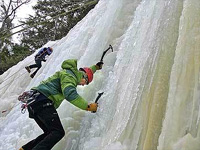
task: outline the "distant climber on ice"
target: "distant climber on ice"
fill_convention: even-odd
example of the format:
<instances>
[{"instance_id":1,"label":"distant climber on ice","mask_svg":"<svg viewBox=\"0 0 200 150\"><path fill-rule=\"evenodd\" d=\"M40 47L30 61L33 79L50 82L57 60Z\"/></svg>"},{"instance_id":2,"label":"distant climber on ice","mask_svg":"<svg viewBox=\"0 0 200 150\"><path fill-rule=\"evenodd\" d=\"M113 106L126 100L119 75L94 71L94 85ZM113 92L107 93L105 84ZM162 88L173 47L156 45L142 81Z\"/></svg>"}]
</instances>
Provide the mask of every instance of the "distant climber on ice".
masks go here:
<instances>
[{"instance_id":1,"label":"distant climber on ice","mask_svg":"<svg viewBox=\"0 0 200 150\"><path fill-rule=\"evenodd\" d=\"M96 112L98 106L97 103L89 103L78 94L76 88L79 85L83 85L81 86L88 85L93 79L93 74L98 70L102 69L103 62L99 62L95 65L94 65L89 68L88 67L77 69L77 60L73 59L68 59L70 60L65 60L62 64L62 70L57 72L46 80L41 82L37 87L33 87L30 92L24 92L20 97L19 95L19 100L23 99L23 97L27 97L27 93L31 99L33 97L32 101L28 101L27 105L29 113L29 117L34 119L35 121L43 131L44 133L33 140L29 142L23 146L18 150L50 150L58 142L64 137L65 133L59 117L56 110L60 105L64 99L65 99L72 104L79 108L83 110L89 111Z\"/></svg>"},{"instance_id":2,"label":"distant climber on ice","mask_svg":"<svg viewBox=\"0 0 200 150\"><path fill-rule=\"evenodd\" d=\"M36 54L35 59L35 64L28 66L25 67L26 70L30 73L32 68L37 68L30 76L32 79L38 71L42 66L42 61L46 62L45 56L46 57L47 55L51 55L51 54L53 51L54 50L50 47L47 48L45 47L43 48Z\"/></svg>"}]
</instances>

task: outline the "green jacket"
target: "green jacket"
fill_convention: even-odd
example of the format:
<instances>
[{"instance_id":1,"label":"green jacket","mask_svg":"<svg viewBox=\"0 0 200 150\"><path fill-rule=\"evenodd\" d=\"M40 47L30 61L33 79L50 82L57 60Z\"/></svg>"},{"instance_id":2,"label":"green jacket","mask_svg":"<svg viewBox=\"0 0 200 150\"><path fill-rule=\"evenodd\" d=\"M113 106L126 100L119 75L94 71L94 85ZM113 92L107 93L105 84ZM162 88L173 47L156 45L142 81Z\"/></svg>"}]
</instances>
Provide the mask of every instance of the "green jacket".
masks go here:
<instances>
[{"instance_id":1,"label":"green jacket","mask_svg":"<svg viewBox=\"0 0 200 150\"><path fill-rule=\"evenodd\" d=\"M57 108L58 108L64 99L65 99L74 105L80 108L81 109L86 110L88 106L88 102L81 97L77 92L76 88L83 76L83 72L77 70L77 60L73 59L68 59L70 60L65 60L62 64L62 70L57 72L52 76L47 79L48 80L42 81L39 85L39 86L32 88L40 92L54 102L54 107ZM94 65L90 67L94 74L96 71L96 66Z\"/></svg>"}]
</instances>

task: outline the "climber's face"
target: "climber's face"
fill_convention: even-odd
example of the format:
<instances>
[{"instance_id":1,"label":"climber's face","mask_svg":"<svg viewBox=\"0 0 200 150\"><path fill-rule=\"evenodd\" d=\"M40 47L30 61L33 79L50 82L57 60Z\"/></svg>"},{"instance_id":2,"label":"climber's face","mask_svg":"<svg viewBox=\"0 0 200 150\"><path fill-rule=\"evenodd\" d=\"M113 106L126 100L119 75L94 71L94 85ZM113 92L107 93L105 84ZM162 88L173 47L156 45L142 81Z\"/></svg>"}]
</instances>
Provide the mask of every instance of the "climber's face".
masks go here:
<instances>
[{"instance_id":1,"label":"climber's face","mask_svg":"<svg viewBox=\"0 0 200 150\"><path fill-rule=\"evenodd\" d=\"M87 84L87 82L85 78L83 78L79 81L81 82L78 84L83 86Z\"/></svg>"}]
</instances>

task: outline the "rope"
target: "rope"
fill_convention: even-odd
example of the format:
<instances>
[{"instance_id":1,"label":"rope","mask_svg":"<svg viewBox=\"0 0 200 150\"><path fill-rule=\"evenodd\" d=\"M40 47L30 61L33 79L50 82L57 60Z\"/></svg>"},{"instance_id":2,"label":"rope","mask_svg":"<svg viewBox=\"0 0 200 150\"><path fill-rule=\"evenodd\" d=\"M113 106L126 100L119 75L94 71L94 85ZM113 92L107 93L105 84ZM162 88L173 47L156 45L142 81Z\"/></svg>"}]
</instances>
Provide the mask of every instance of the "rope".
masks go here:
<instances>
[{"instance_id":1,"label":"rope","mask_svg":"<svg viewBox=\"0 0 200 150\"><path fill-rule=\"evenodd\" d=\"M94 4L98 3L98 0L93 0L93 1L86 3L86 4L73 9L67 12L62 13L53 17L49 19L47 19L47 21L53 19L58 18L60 16L62 16L72 12L86 6L94 5ZM6 38L11 36L15 34L23 31L28 29L32 27L34 27L38 25L40 25L46 22L46 21L42 21L44 22L36 23L34 24L29 27L23 29L15 32L13 33L0 38L0 39L4 40ZM18 71L13 74L5 79L4 82L20 71L19 69ZM22 24L17 26L16 27L18 27L26 24ZM9 84L7 84L1 88L0 89L0 90L6 86ZM33 62L32 60L29 64ZM7 30L5 31L9 31L11 30ZM15 27L11 28L14 29ZM54 43L52 46L55 45ZM10 81L9 85L11 83ZM4 30L3 32L5 32Z\"/></svg>"},{"instance_id":2,"label":"rope","mask_svg":"<svg viewBox=\"0 0 200 150\"><path fill-rule=\"evenodd\" d=\"M5 29L7 30L0 31L0 34L4 34L16 28L20 27L24 25L28 24L30 23L22 23L22 24L12 27L9 29ZM69 2L72 4L81 4L83 2Z\"/></svg>"},{"instance_id":3,"label":"rope","mask_svg":"<svg viewBox=\"0 0 200 150\"><path fill-rule=\"evenodd\" d=\"M22 70L18 70L18 71L14 73L10 76L5 79L1 84L12 77L13 76L20 71ZM0 88L0 90L7 86L7 85L12 84L10 83L14 81L12 79L12 81ZM18 78L22 77L24 77L22 76L26 74L24 74ZM30 64L34 61L32 61L28 64Z\"/></svg>"},{"instance_id":4,"label":"rope","mask_svg":"<svg viewBox=\"0 0 200 150\"><path fill-rule=\"evenodd\" d=\"M51 18L45 21L33 24L34 25L30 25L30 27L25 28L15 32L11 34L9 34L0 38L1 40L5 40L4 39L9 37L15 34L26 30L32 27L36 27L35 26L44 24L45 22L50 20L55 19L61 16L67 15L67 14L77 10L83 7L97 4L98 2L98 0L93 0L93 1L86 3L86 4L73 9L67 12L62 13ZM24 25L29 23L23 23L23 24L16 26L9 30L7 30L0 32L0 33L4 33L10 31L11 31L11 30ZM0 113L4 113L11 110L15 107L19 105L21 103L16 103L16 104L11 107L11 108L7 110L4 110ZM14 73L10 76L5 79L2 83L9 79L21 70L18 70L18 71ZM13 82L13 79L12 81L0 88L0 90L2 89ZM24 74L21 76L19 77L22 77L24 75L26 75ZM52 46L56 44L55 42ZM29 64L33 62L32 60Z\"/></svg>"},{"instance_id":5,"label":"rope","mask_svg":"<svg viewBox=\"0 0 200 150\"><path fill-rule=\"evenodd\" d=\"M1 40L5 40L4 39L9 37L15 34L26 30L32 27L34 27L38 25L41 25L45 23L50 20L55 19L61 16L67 15L67 14L77 10L83 7L93 5L98 3L98 0L94 0L92 1L87 3L83 5L78 7L71 10L57 15L53 17L51 17L51 18L41 22L33 24L28 27L22 29L13 33L6 35L0 38ZM10 31L12 30L8 30L6 31ZM26 23L24 24L29 24L27 23ZM17 26L22 26L20 25L19 25Z\"/></svg>"},{"instance_id":6,"label":"rope","mask_svg":"<svg viewBox=\"0 0 200 150\"><path fill-rule=\"evenodd\" d=\"M18 70L18 71L14 73L5 79L0 85L4 82L9 79L13 76L20 71L22 70ZM7 86L7 85L12 84L10 83L14 81L12 79L12 81L0 88L0 90ZM31 64L31 63L35 61L33 60L26 65L26 66ZM26 74L24 72L24 74L19 77L19 78L22 77L24 77L22 76ZM55 44L51 45L52 48L56 43L53 43ZM24 67L25 67L25 66L24 65Z\"/></svg>"},{"instance_id":7,"label":"rope","mask_svg":"<svg viewBox=\"0 0 200 150\"><path fill-rule=\"evenodd\" d=\"M93 0L93 1L86 3L86 4L73 9L67 12L62 13L51 18L47 20L47 21L52 19L59 18L57 17L62 16L72 12L86 6L94 5L94 4L98 3L98 0ZM40 25L46 22L46 21L42 21L44 22L36 23L34 24L29 27L22 29L13 33L0 38L0 39L4 40L6 38L11 36L15 34L23 31L28 29L32 27L34 27L38 25ZM4 82L20 71L19 69L18 71L13 74L4 80ZM6 85L1 88L0 89L0 90L8 85L7 83ZM19 26L15 26L17 27L21 26L21 25L17 25ZM29 64L32 62L33 62L32 60ZM11 30L6 30L9 31ZM10 84L12 81L9 83ZM23 25L25 24L21 24ZM15 28L14 26L13 28Z\"/></svg>"},{"instance_id":8,"label":"rope","mask_svg":"<svg viewBox=\"0 0 200 150\"><path fill-rule=\"evenodd\" d=\"M11 107L11 108L1 111L2 114L8 111L11 111L12 109L20 104L20 102L16 102L18 103L14 103L16 104Z\"/></svg>"}]
</instances>

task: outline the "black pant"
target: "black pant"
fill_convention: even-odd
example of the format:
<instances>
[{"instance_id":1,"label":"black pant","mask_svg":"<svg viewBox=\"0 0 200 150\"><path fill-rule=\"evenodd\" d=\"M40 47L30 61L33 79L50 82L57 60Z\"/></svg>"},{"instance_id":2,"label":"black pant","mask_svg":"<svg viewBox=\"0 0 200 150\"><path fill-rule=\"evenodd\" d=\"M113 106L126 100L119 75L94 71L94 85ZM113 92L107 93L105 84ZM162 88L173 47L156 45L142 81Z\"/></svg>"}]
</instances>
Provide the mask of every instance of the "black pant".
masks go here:
<instances>
[{"instance_id":1,"label":"black pant","mask_svg":"<svg viewBox=\"0 0 200 150\"><path fill-rule=\"evenodd\" d=\"M29 66L30 69L35 68L37 68L33 73L34 76L42 66L42 62L41 64L42 60L40 59L35 58L35 63L37 63Z\"/></svg>"},{"instance_id":2,"label":"black pant","mask_svg":"<svg viewBox=\"0 0 200 150\"><path fill-rule=\"evenodd\" d=\"M21 147L25 150L51 150L52 147L59 141L64 137L65 133L59 117L56 110L53 105L49 106L45 106L47 103L52 102L48 99L42 99L42 100L40 99L45 97L41 94L36 100L36 102L29 106L28 105L29 117L34 119L39 126L43 131L44 133L39 136L35 139L27 143L27 144Z\"/></svg>"}]
</instances>

